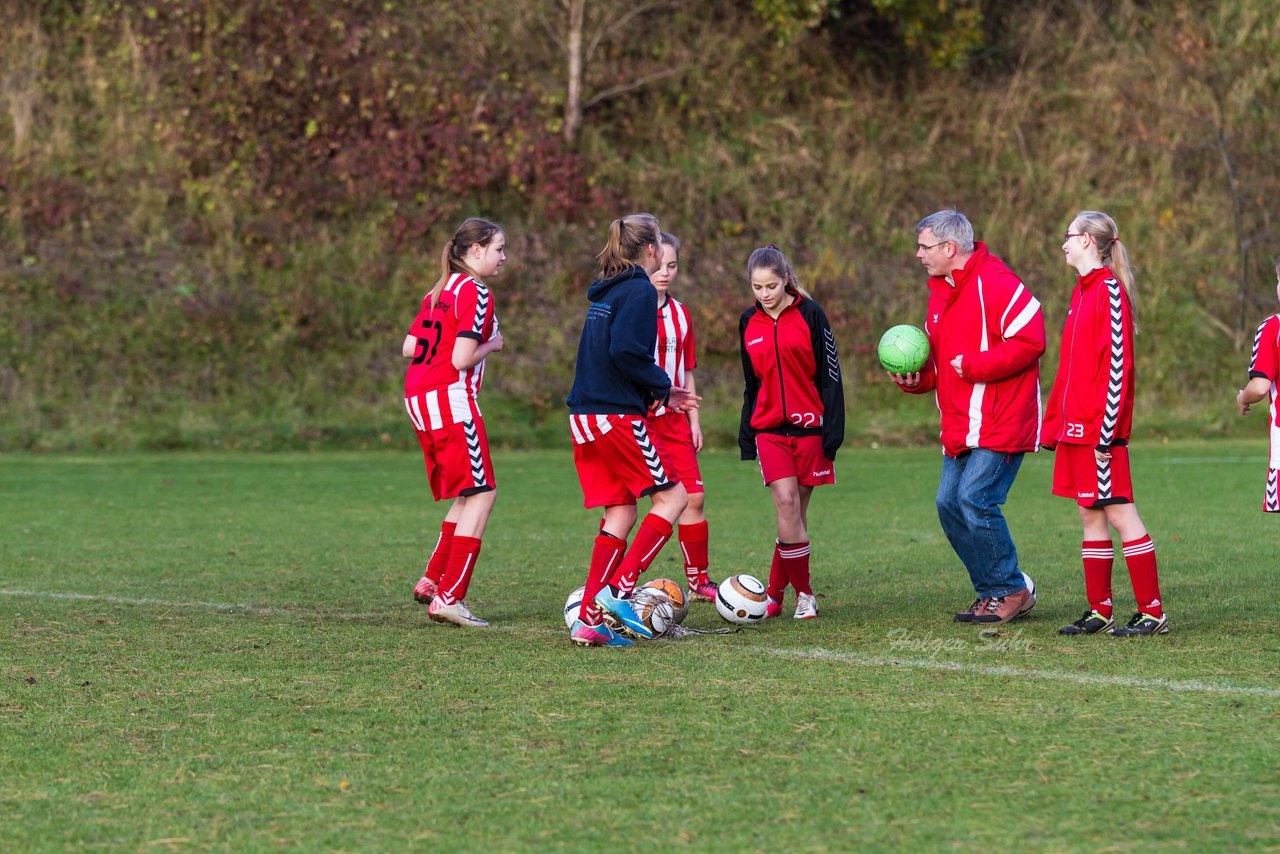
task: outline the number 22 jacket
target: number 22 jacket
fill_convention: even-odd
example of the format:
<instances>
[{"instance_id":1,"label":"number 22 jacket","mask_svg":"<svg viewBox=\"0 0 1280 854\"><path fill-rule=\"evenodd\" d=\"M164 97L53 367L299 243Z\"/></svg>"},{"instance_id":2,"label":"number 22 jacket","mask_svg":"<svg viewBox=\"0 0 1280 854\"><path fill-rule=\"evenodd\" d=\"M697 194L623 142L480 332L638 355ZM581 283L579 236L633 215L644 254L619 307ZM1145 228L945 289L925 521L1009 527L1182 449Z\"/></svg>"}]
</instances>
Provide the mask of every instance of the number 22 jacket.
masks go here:
<instances>
[{"instance_id":1,"label":"number 22 jacket","mask_svg":"<svg viewBox=\"0 0 1280 854\"><path fill-rule=\"evenodd\" d=\"M745 383L744 398L739 434L740 457L747 461L756 457L755 434L762 432L793 436L821 435L824 457L833 461L844 437L844 400L839 356L828 319L816 302L796 293L795 299L775 320L756 304L742 314L739 327L741 356Z\"/></svg>"}]
</instances>

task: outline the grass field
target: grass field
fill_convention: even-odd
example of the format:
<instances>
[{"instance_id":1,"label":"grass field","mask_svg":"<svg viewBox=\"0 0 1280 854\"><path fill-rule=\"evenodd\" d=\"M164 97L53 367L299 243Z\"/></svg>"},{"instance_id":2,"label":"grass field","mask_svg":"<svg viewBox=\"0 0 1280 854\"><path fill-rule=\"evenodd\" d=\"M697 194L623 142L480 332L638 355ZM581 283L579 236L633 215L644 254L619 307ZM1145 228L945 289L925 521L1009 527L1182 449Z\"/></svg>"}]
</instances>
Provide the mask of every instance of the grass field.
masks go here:
<instances>
[{"instance_id":1,"label":"grass field","mask_svg":"<svg viewBox=\"0 0 1280 854\"><path fill-rule=\"evenodd\" d=\"M498 455L500 497L468 603L496 627L472 632L431 624L409 596L444 509L431 503L418 456L396 453L0 457L0 850L426 850L603 849L777 850L930 849L1136 850L1167 846L1201 851L1280 847L1280 604L1277 600L1278 521L1259 512L1266 448L1258 442L1136 444L1137 503L1157 543L1172 634L1135 641L1055 634L1084 608L1074 506L1049 495L1050 456L1028 458L1006 508L1024 565L1039 585L1036 610L992 637L949 620L970 599L966 576L941 535L931 502L939 468L936 449L849 450L839 457L839 485L817 492L810 512L820 619L799 624L788 617L737 634L648 642L626 650L581 650L568 645L560 614L565 595L581 583L596 517L582 508L568 450ZM714 578L739 570L766 575L773 515L755 466L722 451L704 455ZM677 548L669 547L648 574L680 579ZM1126 573L1118 559L1115 589L1122 618L1133 611ZM710 605L694 605L690 626L722 626Z\"/></svg>"}]
</instances>

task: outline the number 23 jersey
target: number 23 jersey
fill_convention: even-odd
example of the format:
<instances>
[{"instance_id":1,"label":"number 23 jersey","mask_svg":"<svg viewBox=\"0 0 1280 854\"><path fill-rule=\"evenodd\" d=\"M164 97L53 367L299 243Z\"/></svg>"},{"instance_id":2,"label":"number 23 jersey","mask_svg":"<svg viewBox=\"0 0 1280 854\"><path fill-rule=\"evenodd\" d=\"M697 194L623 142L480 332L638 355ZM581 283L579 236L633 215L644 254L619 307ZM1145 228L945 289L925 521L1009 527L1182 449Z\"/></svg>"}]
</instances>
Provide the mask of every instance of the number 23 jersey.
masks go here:
<instances>
[{"instance_id":1,"label":"number 23 jersey","mask_svg":"<svg viewBox=\"0 0 1280 854\"><path fill-rule=\"evenodd\" d=\"M461 423L472 419L472 402L477 398L484 376L485 360L463 371L453 367L453 349L458 338L471 338L478 342L488 341L499 330L494 307L488 287L467 275L454 273L442 289L434 306L430 306L430 295L426 297L409 330L409 335L417 339L417 346L406 373L405 399L421 396L422 402L433 416L431 420L443 423Z\"/></svg>"}]
</instances>

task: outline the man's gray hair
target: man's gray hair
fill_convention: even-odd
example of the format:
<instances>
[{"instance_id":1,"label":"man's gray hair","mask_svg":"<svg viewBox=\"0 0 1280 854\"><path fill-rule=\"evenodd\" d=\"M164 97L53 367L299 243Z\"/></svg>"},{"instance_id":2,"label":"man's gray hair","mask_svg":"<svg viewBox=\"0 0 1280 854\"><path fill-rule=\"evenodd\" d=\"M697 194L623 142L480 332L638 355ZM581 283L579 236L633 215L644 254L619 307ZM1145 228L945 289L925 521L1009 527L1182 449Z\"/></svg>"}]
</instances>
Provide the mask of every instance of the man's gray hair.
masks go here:
<instances>
[{"instance_id":1,"label":"man's gray hair","mask_svg":"<svg viewBox=\"0 0 1280 854\"><path fill-rule=\"evenodd\" d=\"M939 242L954 241L959 253L964 254L972 253L974 248L974 234L972 225L965 215L953 209L948 209L933 213L921 220L915 228L917 235L928 227Z\"/></svg>"}]
</instances>

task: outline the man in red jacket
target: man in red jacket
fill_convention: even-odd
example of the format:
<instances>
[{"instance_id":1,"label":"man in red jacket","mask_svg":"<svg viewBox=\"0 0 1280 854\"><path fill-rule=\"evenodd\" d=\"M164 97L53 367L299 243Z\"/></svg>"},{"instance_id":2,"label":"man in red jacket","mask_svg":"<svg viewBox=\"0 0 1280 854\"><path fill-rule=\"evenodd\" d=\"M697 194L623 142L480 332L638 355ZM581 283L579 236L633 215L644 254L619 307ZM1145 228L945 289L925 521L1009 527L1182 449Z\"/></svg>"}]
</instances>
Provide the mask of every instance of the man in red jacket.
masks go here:
<instances>
[{"instance_id":1,"label":"man in red jacket","mask_svg":"<svg viewBox=\"0 0 1280 854\"><path fill-rule=\"evenodd\" d=\"M931 350L929 361L918 373L890 375L905 392L921 394L934 390L941 417L941 434L944 456L936 506L944 533L969 573L976 597L970 607L954 615L960 622L1005 623L1031 610L1036 599L1019 567L1017 553L1001 510L1026 452L1038 450L1040 425L1039 359L1045 349L1045 328L1040 304L1015 274L982 243L974 243L972 225L962 213L944 209L919 221L917 256L928 273L930 294L925 327Z\"/></svg>"}]
</instances>

